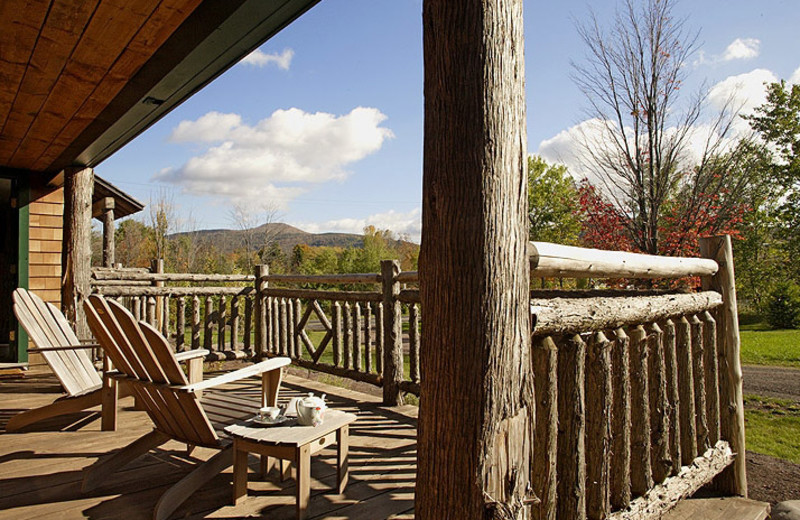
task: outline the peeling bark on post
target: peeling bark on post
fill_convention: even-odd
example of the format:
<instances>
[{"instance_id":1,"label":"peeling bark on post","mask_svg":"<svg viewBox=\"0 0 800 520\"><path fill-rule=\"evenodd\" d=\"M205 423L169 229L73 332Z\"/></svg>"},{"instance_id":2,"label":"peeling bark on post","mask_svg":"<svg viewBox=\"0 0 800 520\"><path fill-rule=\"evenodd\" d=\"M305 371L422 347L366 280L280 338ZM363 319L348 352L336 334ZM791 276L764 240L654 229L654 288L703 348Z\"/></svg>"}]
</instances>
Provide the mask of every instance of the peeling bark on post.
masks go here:
<instances>
[{"instance_id":1,"label":"peeling bark on post","mask_svg":"<svg viewBox=\"0 0 800 520\"><path fill-rule=\"evenodd\" d=\"M587 494L586 503L587 518L591 520L603 520L610 511L609 480L611 429L612 392L610 343L602 332L597 332L592 336L587 349L586 392L586 428L587 432L586 449Z\"/></svg>"},{"instance_id":2,"label":"peeling bark on post","mask_svg":"<svg viewBox=\"0 0 800 520\"><path fill-rule=\"evenodd\" d=\"M611 465L610 498L612 506L616 509L622 509L627 507L631 499L631 484L630 475L631 453L631 384L629 366L630 339L623 328L619 328L614 331L614 343L611 353L613 394L612 399L612 443L611 448L612 454Z\"/></svg>"},{"instance_id":3,"label":"peeling bark on post","mask_svg":"<svg viewBox=\"0 0 800 520\"><path fill-rule=\"evenodd\" d=\"M91 337L83 310L83 300L90 295L91 261L91 227L94 174L92 168L66 168L64 172L64 204L62 258L62 281L61 294L62 310L79 338L87 338Z\"/></svg>"},{"instance_id":4,"label":"peeling bark on post","mask_svg":"<svg viewBox=\"0 0 800 520\"><path fill-rule=\"evenodd\" d=\"M650 435L650 418L648 372L648 352L646 338L647 334L643 326L639 325L629 331L630 341L631 404L632 413L631 426L631 492L635 495L644 495L653 485L651 462Z\"/></svg>"},{"instance_id":5,"label":"peeling bark on post","mask_svg":"<svg viewBox=\"0 0 800 520\"><path fill-rule=\"evenodd\" d=\"M558 388L561 390L558 395L558 426L559 434L557 468L558 479L557 488L557 518L580 520L586 520L586 461L585 438L586 427L585 384L585 363L586 345L578 334L558 342Z\"/></svg>"},{"instance_id":6,"label":"peeling bark on post","mask_svg":"<svg viewBox=\"0 0 800 520\"><path fill-rule=\"evenodd\" d=\"M649 327L648 335L649 381L650 417L651 441L651 459L654 481L659 484L670 474L672 467L672 462L669 452L669 426L665 358L662 345L663 331L655 322Z\"/></svg>"},{"instance_id":7,"label":"peeling bark on post","mask_svg":"<svg viewBox=\"0 0 800 520\"><path fill-rule=\"evenodd\" d=\"M676 475L680 470L682 465L681 455L680 432L679 405L680 398L679 391L678 371L675 324L672 320L667 320L661 325L665 335L663 340L667 383L667 396L669 403L669 448L672 464L672 474Z\"/></svg>"},{"instance_id":8,"label":"peeling bark on post","mask_svg":"<svg viewBox=\"0 0 800 520\"><path fill-rule=\"evenodd\" d=\"M694 383L692 357L692 349L690 324L684 316L676 323L677 333L677 351L680 401L680 431L682 459L682 465L687 465L694 459L697 454L694 390Z\"/></svg>"},{"instance_id":9,"label":"peeling bark on post","mask_svg":"<svg viewBox=\"0 0 800 520\"><path fill-rule=\"evenodd\" d=\"M736 455L734 462L720 477L716 482L721 491L747 497L747 486L745 456L745 438L739 329L732 245L730 235L701 239L700 244L702 256L716 260L721 268L713 277L702 277L703 287L718 291L723 295L723 305L716 315L717 328L719 341L718 345L720 388L720 437L730 443L731 448Z\"/></svg>"},{"instance_id":10,"label":"peeling bark on post","mask_svg":"<svg viewBox=\"0 0 800 520\"><path fill-rule=\"evenodd\" d=\"M536 449L532 474L533 491L541 501L534 508L532 518L539 520L556 520L557 456L558 418L557 368L558 348L550 336L534 340L532 347L532 358L535 382L536 402L535 443Z\"/></svg>"},{"instance_id":11,"label":"peeling bark on post","mask_svg":"<svg viewBox=\"0 0 800 520\"><path fill-rule=\"evenodd\" d=\"M421 520L446 518L529 519L530 469L535 408L530 350L529 298L529 264L527 250L527 193L522 0L480 0L472 2L425 0L423 8L425 71L425 127L423 191L423 235L419 272L421 305L425 313L425 335L422 365L415 514Z\"/></svg>"}]
</instances>

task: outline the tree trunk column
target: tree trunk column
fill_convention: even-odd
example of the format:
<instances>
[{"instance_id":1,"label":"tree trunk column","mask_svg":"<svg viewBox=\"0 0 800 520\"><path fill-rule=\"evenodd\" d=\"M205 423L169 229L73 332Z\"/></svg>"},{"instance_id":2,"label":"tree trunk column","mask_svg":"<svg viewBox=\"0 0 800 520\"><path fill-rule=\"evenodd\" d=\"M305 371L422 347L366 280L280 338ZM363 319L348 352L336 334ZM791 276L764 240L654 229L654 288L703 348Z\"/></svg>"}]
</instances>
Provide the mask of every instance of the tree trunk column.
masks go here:
<instances>
[{"instance_id":1,"label":"tree trunk column","mask_svg":"<svg viewBox=\"0 0 800 520\"><path fill-rule=\"evenodd\" d=\"M92 209L92 216L101 220L103 228L103 246L102 255L103 267L112 268L115 262L115 220L114 216L115 200L113 197L106 197L94 203Z\"/></svg>"},{"instance_id":2,"label":"tree trunk column","mask_svg":"<svg viewBox=\"0 0 800 520\"><path fill-rule=\"evenodd\" d=\"M531 443L534 425L533 377L530 355L528 235L526 223L527 197L522 0L467 1L426 0L423 9L425 72L425 124L423 194L423 229L420 262L420 296L426 324L422 357L423 377L421 385L415 513L419 519L460 518L529 519Z\"/></svg>"},{"instance_id":3,"label":"tree trunk column","mask_svg":"<svg viewBox=\"0 0 800 520\"><path fill-rule=\"evenodd\" d=\"M92 168L67 168L64 172L64 202L62 264L62 309L69 322L74 326L77 336L82 339L91 337L82 306L83 301L90 294L91 258L91 227L94 174Z\"/></svg>"}]
</instances>

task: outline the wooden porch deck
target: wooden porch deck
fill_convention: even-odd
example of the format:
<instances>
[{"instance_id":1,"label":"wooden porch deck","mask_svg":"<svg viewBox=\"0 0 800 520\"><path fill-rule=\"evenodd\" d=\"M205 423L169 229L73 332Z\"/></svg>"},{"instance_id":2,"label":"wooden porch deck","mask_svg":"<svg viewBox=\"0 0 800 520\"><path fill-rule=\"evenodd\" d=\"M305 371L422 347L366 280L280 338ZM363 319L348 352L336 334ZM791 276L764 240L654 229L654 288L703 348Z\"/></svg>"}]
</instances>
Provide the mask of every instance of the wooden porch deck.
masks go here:
<instances>
[{"instance_id":1,"label":"wooden porch deck","mask_svg":"<svg viewBox=\"0 0 800 520\"><path fill-rule=\"evenodd\" d=\"M150 518L156 502L164 491L194 467L193 460L213 456L214 450L198 448L188 458L183 444L171 442L130 464L97 490L88 494L80 493L82 469L107 452L121 447L152 429L152 424L144 412L132 410L132 397L121 401L117 432L100 432L99 412L83 412L41 423L22 433L0 435L0 519L53 518L124 518L129 519ZM309 518L318 519L412 519L416 465L416 408L412 406L383 408L376 397L288 375L280 397L286 398L310 391L327 393L332 407L359 414L359 419L350 429L350 481L344 494L338 494L332 489L335 483L335 449L327 449L312 459L312 479ZM230 468L192 496L172 518L250 518L295 519L294 481L279 482L274 473L265 482L251 472L248 498L238 506L231 506L231 472ZM28 371L25 378L0 378L0 427L17 411L50 403L61 392L57 380L42 369ZM235 385L235 390L256 399L260 388L255 379ZM251 471L257 470L258 460L251 457Z\"/></svg>"}]
</instances>

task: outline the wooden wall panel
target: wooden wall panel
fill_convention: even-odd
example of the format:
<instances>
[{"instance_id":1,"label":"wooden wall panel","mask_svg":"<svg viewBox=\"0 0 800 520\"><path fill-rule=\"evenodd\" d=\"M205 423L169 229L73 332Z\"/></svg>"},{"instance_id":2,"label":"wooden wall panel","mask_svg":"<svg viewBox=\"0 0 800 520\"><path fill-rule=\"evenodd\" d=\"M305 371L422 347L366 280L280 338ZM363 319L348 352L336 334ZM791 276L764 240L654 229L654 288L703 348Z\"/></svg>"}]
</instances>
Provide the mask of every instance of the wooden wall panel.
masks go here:
<instances>
[{"instance_id":1,"label":"wooden wall panel","mask_svg":"<svg viewBox=\"0 0 800 520\"><path fill-rule=\"evenodd\" d=\"M61 299L61 261L63 226L63 213L64 203L63 188L39 197L30 204L29 247L29 288L45 300L60 307Z\"/></svg>"}]
</instances>

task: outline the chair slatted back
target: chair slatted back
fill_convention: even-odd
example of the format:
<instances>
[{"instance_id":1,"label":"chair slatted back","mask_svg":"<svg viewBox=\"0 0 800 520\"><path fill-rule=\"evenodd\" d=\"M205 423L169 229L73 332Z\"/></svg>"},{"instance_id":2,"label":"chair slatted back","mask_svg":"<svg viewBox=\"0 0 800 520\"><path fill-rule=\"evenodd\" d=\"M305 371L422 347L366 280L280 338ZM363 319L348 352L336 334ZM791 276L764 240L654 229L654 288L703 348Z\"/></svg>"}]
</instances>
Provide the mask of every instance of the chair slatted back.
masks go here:
<instances>
[{"instance_id":1,"label":"chair slatted back","mask_svg":"<svg viewBox=\"0 0 800 520\"><path fill-rule=\"evenodd\" d=\"M14 311L18 320L36 346L42 349L81 345L79 341L63 314L53 305L43 301L39 296L19 287L13 292ZM102 380L94 366L87 349L76 349L74 350L46 350L41 353L69 396L82 394L102 386Z\"/></svg>"},{"instance_id":2,"label":"chair slatted back","mask_svg":"<svg viewBox=\"0 0 800 520\"><path fill-rule=\"evenodd\" d=\"M186 377L177 361L167 340L156 330L145 323L138 323L130 312L117 302L93 295L86 300L87 318L100 343L118 369L136 380L130 382L145 406L157 429L176 439L193 444L207 446L218 446L219 440L195 394L179 391L166 385L182 386L188 383Z\"/></svg>"}]
</instances>

